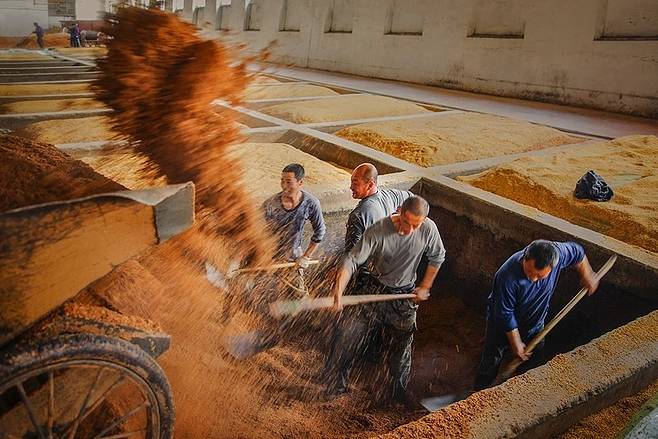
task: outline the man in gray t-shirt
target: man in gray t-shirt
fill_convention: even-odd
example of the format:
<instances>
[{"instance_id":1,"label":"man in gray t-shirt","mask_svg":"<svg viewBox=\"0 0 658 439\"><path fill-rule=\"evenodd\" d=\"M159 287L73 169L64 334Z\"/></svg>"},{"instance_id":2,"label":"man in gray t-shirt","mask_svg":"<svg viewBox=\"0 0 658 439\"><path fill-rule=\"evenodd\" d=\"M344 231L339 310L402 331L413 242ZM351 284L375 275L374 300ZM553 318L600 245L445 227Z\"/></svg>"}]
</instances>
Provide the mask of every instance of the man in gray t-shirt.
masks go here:
<instances>
[{"instance_id":1,"label":"man in gray t-shirt","mask_svg":"<svg viewBox=\"0 0 658 439\"><path fill-rule=\"evenodd\" d=\"M352 173L350 188L352 192L352 197L361 200L350 213L346 225L345 252L351 250L361 238L366 229L376 222L396 212L403 202L413 194L411 192L394 189L379 189L377 185L378 173L374 165L365 162L356 167Z\"/></svg>"},{"instance_id":2,"label":"man in gray t-shirt","mask_svg":"<svg viewBox=\"0 0 658 439\"><path fill-rule=\"evenodd\" d=\"M345 257L338 271L333 293L335 311L342 311L342 296L351 277L359 266L366 263L369 270L368 282L362 283L363 294L389 294L413 292L417 297L413 300L399 300L352 308L344 311L337 326L336 338L325 367L327 390L326 396L330 398L347 391L347 379L354 360L361 350L371 331L383 328L385 341L389 348L388 365L393 382L392 395L397 402L406 402L406 390L410 377L413 334L416 328L416 302L426 300L439 269L445 258L445 250L435 222L428 218L429 205L422 197L412 196L404 201L399 213L380 220L367 229L362 238ZM416 286L416 271L423 255L427 256L428 266L421 282Z\"/></svg>"}]
</instances>

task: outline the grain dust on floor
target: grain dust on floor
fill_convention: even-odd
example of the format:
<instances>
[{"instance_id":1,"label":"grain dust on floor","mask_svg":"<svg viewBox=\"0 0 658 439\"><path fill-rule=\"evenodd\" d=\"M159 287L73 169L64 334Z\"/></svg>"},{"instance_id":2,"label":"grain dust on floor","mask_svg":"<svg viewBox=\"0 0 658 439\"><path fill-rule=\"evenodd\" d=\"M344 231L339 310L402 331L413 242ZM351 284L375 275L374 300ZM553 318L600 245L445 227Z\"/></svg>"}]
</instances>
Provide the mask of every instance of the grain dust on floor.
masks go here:
<instances>
[{"instance_id":1,"label":"grain dust on floor","mask_svg":"<svg viewBox=\"0 0 658 439\"><path fill-rule=\"evenodd\" d=\"M55 119L31 123L17 131L17 135L23 136L40 142L58 144L87 142L109 140L115 140L121 138L118 134L112 130L110 117L102 116L62 119Z\"/></svg>"},{"instance_id":2,"label":"grain dust on floor","mask_svg":"<svg viewBox=\"0 0 658 439\"><path fill-rule=\"evenodd\" d=\"M245 99L251 100L299 97L322 96L331 96L339 94L330 88L308 84L281 83L276 85L260 85L256 84L248 87L245 93Z\"/></svg>"},{"instance_id":3,"label":"grain dust on floor","mask_svg":"<svg viewBox=\"0 0 658 439\"><path fill-rule=\"evenodd\" d=\"M92 93L89 83L53 83L31 84L0 84L0 96L16 96L39 95L64 94L85 93Z\"/></svg>"},{"instance_id":4,"label":"grain dust on floor","mask_svg":"<svg viewBox=\"0 0 658 439\"><path fill-rule=\"evenodd\" d=\"M658 151L658 136L628 136L611 141L590 145L570 151L542 157L525 157L478 174L458 179L477 187L558 217L652 252L658 252ZM577 182L590 168L601 174L614 191L614 196L608 203L576 199L573 193Z\"/></svg>"},{"instance_id":5,"label":"grain dust on floor","mask_svg":"<svg viewBox=\"0 0 658 439\"><path fill-rule=\"evenodd\" d=\"M53 112L98 109L105 107L102 103L92 98L79 98L77 99L50 99L22 101L14 102L0 105L0 114L38 113L45 112Z\"/></svg>"},{"instance_id":6,"label":"grain dust on floor","mask_svg":"<svg viewBox=\"0 0 658 439\"><path fill-rule=\"evenodd\" d=\"M537 150L564 144L581 142L584 140L551 128L505 117L478 113L457 113L453 114L440 114L434 117L367 123L344 128L334 134L348 140L365 145L418 165L427 167L447 164Z\"/></svg>"},{"instance_id":7,"label":"grain dust on floor","mask_svg":"<svg viewBox=\"0 0 658 439\"><path fill-rule=\"evenodd\" d=\"M325 122L377 117L407 115L425 113L430 111L412 102L382 96L364 95L344 95L339 97L328 99L321 99L309 101L293 102L269 106L260 110L263 113L295 123L308 123Z\"/></svg>"}]
</instances>

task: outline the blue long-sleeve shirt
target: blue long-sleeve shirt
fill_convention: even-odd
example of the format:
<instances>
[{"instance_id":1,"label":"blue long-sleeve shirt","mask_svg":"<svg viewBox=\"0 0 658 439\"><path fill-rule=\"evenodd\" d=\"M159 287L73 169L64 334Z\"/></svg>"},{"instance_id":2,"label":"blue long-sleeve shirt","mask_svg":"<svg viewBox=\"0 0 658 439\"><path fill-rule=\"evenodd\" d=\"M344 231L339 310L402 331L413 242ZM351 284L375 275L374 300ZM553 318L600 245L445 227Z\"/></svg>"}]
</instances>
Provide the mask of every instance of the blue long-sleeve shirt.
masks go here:
<instances>
[{"instance_id":1,"label":"blue long-sleeve shirt","mask_svg":"<svg viewBox=\"0 0 658 439\"><path fill-rule=\"evenodd\" d=\"M301 247L305 221L310 221L313 229L312 242L319 243L324 237L326 229L319 200L314 195L302 190L302 198L299 204L294 208L289 210L284 208L281 199L282 193L278 193L264 201L262 207L266 221L270 229L278 238L278 247L277 256L285 259L294 260L303 254Z\"/></svg>"},{"instance_id":2,"label":"blue long-sleeve shirt","mask_svg":"<svg viewBox=\"0 0 658 439\"><path fill-rule=\"evenodd\" d=\"M507 332L518 328L520 334L523 339L533 335L543 328L550 302L562 269L572 266L581 262L585 256L584 249L579 244L572 242L554 242L559 254L559 260L546 278L533 282L528 279L523 270L522 262L525 249L515 253L500 267L495 276L492 290L488 298L488 320L499 330Z\"/></svg>"}]
</instances>

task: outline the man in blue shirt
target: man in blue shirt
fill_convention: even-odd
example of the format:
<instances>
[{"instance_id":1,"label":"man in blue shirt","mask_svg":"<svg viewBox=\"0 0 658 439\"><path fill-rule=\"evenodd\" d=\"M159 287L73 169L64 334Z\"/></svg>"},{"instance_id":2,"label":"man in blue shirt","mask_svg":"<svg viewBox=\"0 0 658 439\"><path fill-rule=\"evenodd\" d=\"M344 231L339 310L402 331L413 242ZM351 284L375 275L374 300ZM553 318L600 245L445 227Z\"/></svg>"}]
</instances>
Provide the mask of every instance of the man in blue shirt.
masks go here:
<instances>
[{"instance_id":1,"label":"man in blue shirt","mask_svg":"<svg viewBox=\"0 0 658 439\"><path fill-rule=\"evenodd\" d=\"M526 362L531 355L525 353L525 346L543 327L553 293L560 273L564 268L573 267L579 272L582 285L587 288L590 295L596 291L598 283L583 249L579 244L571 242L555 242L537 239L524 249L514 254L500 267L495 276L492 290L488 298L485 344L483 349L475 383L475 390L480 390L490 386L494 382L506 351L510 349L512 354Z\"/></svg>"}]
</instances>

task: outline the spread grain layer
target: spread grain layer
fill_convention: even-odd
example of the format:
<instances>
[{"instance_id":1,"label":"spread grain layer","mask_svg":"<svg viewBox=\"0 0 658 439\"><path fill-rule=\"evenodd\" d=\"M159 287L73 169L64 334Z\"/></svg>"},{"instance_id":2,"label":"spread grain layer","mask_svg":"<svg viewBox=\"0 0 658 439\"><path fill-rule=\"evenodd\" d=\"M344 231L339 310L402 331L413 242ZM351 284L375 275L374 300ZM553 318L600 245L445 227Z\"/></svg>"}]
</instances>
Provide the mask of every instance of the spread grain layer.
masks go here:
<instances>
[{"instance_id":1,"label":"spread grain layer","mask_svg":"<svg viewBox=\"0 0 658 439\"><path fill-rule=\"evenodd\" d=\"M61 119L55 119L31 123L25 126L17 132L17 135L23 136L40 142L58 144L87 142L118 139L121 137L111 127L111 118L104 116L96 116L92 117Z\"/></svg>"},{"instance_id":2,"label":"spread grain layer","mask_svg":"<svg viewBox=\"0 0 658 439\"><path fill-rule=\"evenodd\" d=\"M256 84L248 87L245 93L245 99L253 100L262 99L289 98L294 97L327 96L337 95L339 94L330 88L308 84L281 83L276 85L260 85Z\"/></svg>"},{"instance_id":3,"label":"spread grain layer","mask_svg":"<svg viewBox=\"0 0 658 439\"><path fill-rule=\"evenodd\" d=\"M242 163L244 171L242 178L243 183L255 198L261 199L280 191L280 175L283 168L289 163L299 163L304 166L306 173L304 181L305 186L314 185L337 189L346 189L350 183L350 173L320 160L313 156L284 143L245 143L232 146L229 151ZM107 148L99 150L75 150L68 152L73 156L89 164L97 172L131 189L140 189L166 184L166 178L145 174L146 158L136 152L126 149L113 149Z\"/></svg>"},{"instance_id":4,"label":"spread grain layer","mask_svg":"<svg viewBox=\"0 0 658 439\"><path fill-rule=\"evenodd\" d=\"M120 185L94 172L92 168L82 162L72 159L63 152L51 145L35 142L19 137L7 135L0 135L0 183L0 211L22 207L34 204L64 200L107 192L117 191L123 189Z\"/></svg>"},{"instance_id":5,"label":"spread grain layer","mask_svg":"<svg viewBox=\"0 0 658 439\"><path fill-rule=\"evenodd\" d=\"M628 136L607 142L595 144L549 156L539 157L525 157L472 176L458 178L474 186L535 208L568 221L653 252L658 252L658 152L658 136ZM591 168L601 175L614 190L614 196L609 202L599 202L575 199L573 193L577 180Z\"/></svg>"},{"instance_id":6,"label":"spread grain layer","mask_svg":"<svg viewBox=\"0 0 658 439\"><path fill-rule=\"evenodd\" d=\"M260 110L263 113L295 123L313 123L368 118L417 114L429 112L430 111L414 103L382 96L364 95L346 95L335 98L286 103L266 107Z\"/></svg>"},{"instance_id":7,"label":"spread grain layer","mask_svg":"<svg viewBox=\"0 0 658 439\"><path fill-rule=\"evenodd\" d=\"M558 439L615 439L626 430L627 426L639 409L648 401L654 397L658 396L658 380L654 383L634 395L621 399L614 404L604 409L581 420L575 425L561 435Z\"/></svg>"},{"instance_id":8,"label":"spread grain layer","mask_svg":"<svg viewBox=\"0 0 658 439\"><path fill-rule=\"evenodd\" d=\"M36 37L36 35L32 34L26 37L0 37L0 48L26 48L35 49L39 48ZM44 47L68 47L70 44L70 38L67 33L57 32L47 32L44 36Z\"/></svg>"},{"instance_id":9,"label":"spread grain layer","mask_svg":"<svg viewBox=\"0 0 658 439\"><path fill-rule=\"evenodd\" d=\"M466 399L424 417L417 421L400 427L381 437L405 439L433 437L466 439L470 438L479 439L513 437L540 423L543 419L561 416L566 421L564 410L582 403L594 395L601 393L655 363L658 358L658 310L648 315L635 320L567 353L558 355L546 364L514 378L499 386L475 393Z\"/></svg>"},{"instance_id":10,"label":"spread grain layer","mask_svg":"<svg viewBox=\"0 0 658 439\"><path fill-rule=\"evenodd\" d=\"M19 101L0 105L0 114L9 114L32 113L68 111L84 110L104 108L103 103L91 98L80 98L78 99L63 99L53 100L49 99L41 100Z\"/></svg>"},{"instance_id":11,"label":"spread grain layer","mask_svg":"<svg viewBox=\"0 0 658 439\"><path fill-rule=\"evenodd\" d=\"M475 113L456 113L454 114L440 114L434 117L367 123L344 128L337 132L337 136L365 145L418 165L428 167L536 150L564 144L581 142L582 140L555 129L505 117Z\"/></svg>"},{"instance_id":12,"label":"spread grain layer","mask_svg":"<svg viewBox=\"0 0 658 439\"><path fill-rule=\"evenodd\" d=\"M62 94L85 93L91 93L91 91L89 83L44 83L40 84L0 84L0 96L17 96L40 95Z\"/></svg>"}]
</instances>

